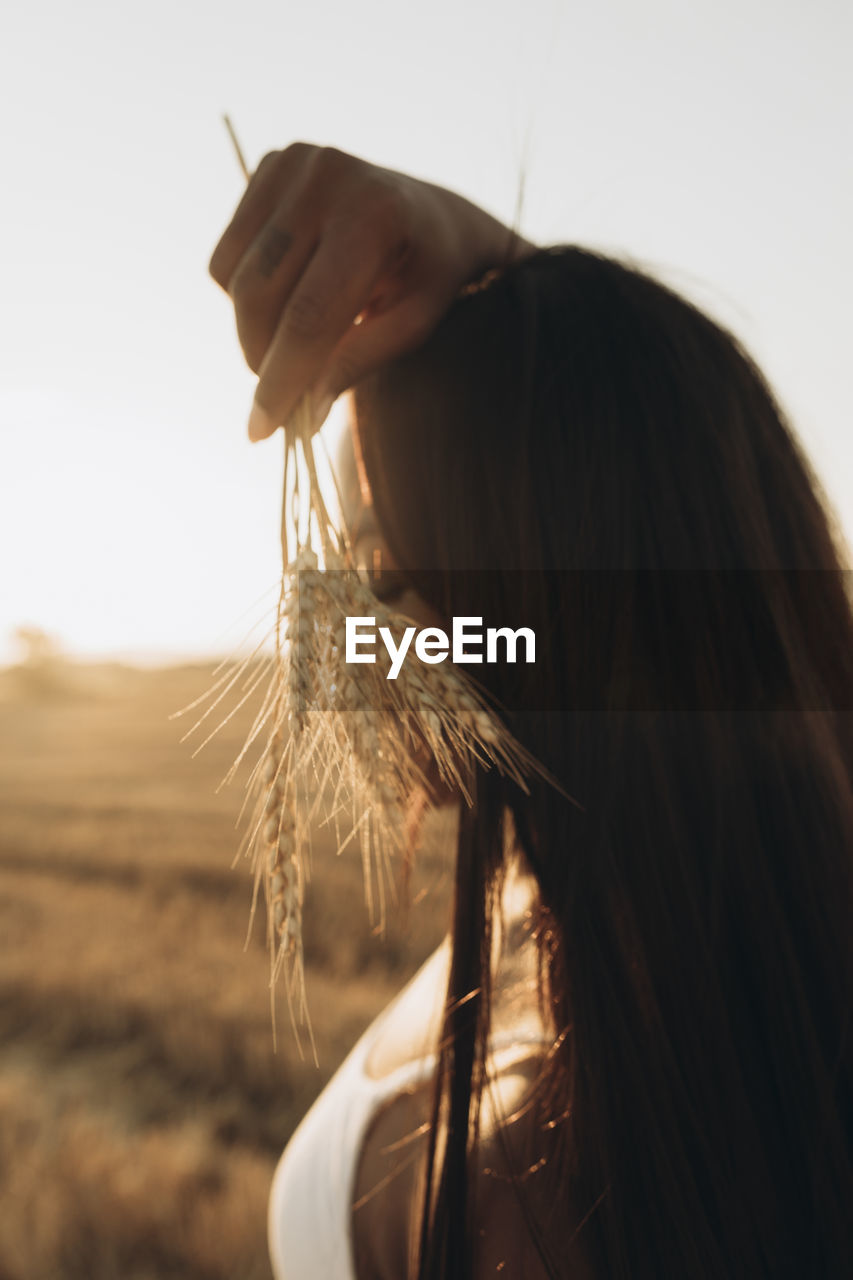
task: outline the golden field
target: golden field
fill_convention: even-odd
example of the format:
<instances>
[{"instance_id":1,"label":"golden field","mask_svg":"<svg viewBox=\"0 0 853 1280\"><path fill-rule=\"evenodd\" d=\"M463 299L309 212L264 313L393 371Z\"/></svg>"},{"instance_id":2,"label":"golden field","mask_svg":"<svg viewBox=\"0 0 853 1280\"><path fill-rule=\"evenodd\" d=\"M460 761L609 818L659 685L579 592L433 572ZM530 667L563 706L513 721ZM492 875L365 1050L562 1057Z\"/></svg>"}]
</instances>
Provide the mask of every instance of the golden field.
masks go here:
<instances>
[{"instance_id":1,"label":"golden field","mask_svg":"<svg viewBox=\"0 0 853 1280\"><path fill-rule=\"evenodd\" d=\"M268 956L261 910L246 943L252 880L247 862L231 866L241 833L235 828L244 778L215 791L240 746L248 718L239 715L196 757L180 738L189 723L168 716L206 690L211 666L155 670L65 664L55 659L0 672L0 1280L269 1280L265 1205L274 1165L294 1126L362 1030L434 947L446 926L449 825L438 820L419 861L414 893L426 892L404 928L392 920L384 938L373 935L363 903L360 860L353 847L336 859L330 834L318 831L304 916L308 995L320 1065L299 1055L283 1000L279 1003L277 1049L272 1046Z\"/></svg>"}]
</instances>

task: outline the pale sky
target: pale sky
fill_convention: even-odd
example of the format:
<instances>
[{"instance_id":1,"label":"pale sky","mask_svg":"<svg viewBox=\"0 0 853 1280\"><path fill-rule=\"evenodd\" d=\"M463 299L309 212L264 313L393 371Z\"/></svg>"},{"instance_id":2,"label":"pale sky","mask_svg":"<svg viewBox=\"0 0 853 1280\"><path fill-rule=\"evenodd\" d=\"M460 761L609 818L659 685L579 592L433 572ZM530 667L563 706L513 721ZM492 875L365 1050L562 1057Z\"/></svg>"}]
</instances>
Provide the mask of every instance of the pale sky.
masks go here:
<instances>
[{"instance_id":1,"label":"pale sky","mask_svg":"<svg viewBox=\"0 0 853 1280\"><path fill-rule=\"evenodd\" d=\"M846 0L584 0L435 0L421 7L393 0L214 3L6 0L0 25L3 168L0 317L0 651L15 624L41 625L75 654L162 657L226 649L260 613L277 576L281 438L251 447L244 432L254 381L242 362L228 302L206 275L206 262L244 186L220 119L229 110L250 162L294 140L326 143L456 189L510 222L522 172L527 175L521 230L536 242L576 241L639 259L735 329L768 373L853 538L853 392L850 379L853 195L851 164L853 10Z\"/></svg>"}]
</instances>

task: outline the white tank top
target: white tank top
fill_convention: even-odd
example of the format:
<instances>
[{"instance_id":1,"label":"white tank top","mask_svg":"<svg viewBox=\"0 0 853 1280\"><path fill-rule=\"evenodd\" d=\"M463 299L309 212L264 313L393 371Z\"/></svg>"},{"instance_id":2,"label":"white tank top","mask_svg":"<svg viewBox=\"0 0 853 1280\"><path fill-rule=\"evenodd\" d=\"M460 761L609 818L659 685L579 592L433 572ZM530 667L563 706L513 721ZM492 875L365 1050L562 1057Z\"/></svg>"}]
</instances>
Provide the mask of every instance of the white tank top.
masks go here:
<instances>
[{"instance_id":1,"label":"white tank top","mask_svg":"<svg viewBox=\"0 0 853 1280\"><path fill-rule=\"evenodd\" d=\"M437 1030L435 996L443 996L441 965L446 967L447 951L441 946L364 1033L293 1134L275 1171L269 1203L268 1224L269 1244L274 1280L356 1280L353 1258L352 1212L359 1159L368 1127L383 1103L428 1079L435 1068L435 1053L428 1053L378 1078L367 1073L368 1058L384 1023L402 1001L422 1001L426 1045L431 1028ZM543 1044L542 1029L529 1025L500 1028L490 1039L494 1067L499 1070L515 1057L529 1057L532 1044Z\"/></svg>"}]
</instances>

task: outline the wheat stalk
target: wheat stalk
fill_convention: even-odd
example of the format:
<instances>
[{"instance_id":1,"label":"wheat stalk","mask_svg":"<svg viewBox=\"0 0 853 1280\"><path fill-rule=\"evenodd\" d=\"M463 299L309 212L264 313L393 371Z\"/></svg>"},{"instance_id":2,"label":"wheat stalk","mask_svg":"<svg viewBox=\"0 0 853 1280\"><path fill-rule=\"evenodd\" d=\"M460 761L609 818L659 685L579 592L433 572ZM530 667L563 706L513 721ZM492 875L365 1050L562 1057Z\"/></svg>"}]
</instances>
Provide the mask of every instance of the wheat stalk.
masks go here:
<instances>
[{"instance_id":1,"label":"wheat stalk","mask_svg":"<svg viewBox=\"0 0 853 1280\"><path fill-rule=\"evenodd\" d=\"M402 856L404 881L408 873L406 808L413 792L429 787L416 762L417 748L425 745L442 781L471 803L473 774L477 767L495 767L526 791L531 772L544 772L509 732L474 683L454 665L404 662L395 681L386 678L391 658L378 652L375 664L348 665L345 660L345 624L347 616L372 616L398 640L412 621L379 601L358 574L345 532L337 530L327 510L317 475L312 407L306 396L287 426L283 529L293 523L294 555L288 560L288 538L283 536L283 566L271 661L253 679L250 661L241 701L266 681L258 712L232 770L260 740L261 748L247 783L250 818L241 851L252 861L257 892L262 888L266 904L272 990L282 980L295 1029L310 1026L305 988L302 918L305 890L310 874L310 832L320 823L334 824L338 854L354 843L361 852L367 908L371 923L384 930L388 894L394 892L393 864ZM209 708L198 717L191 734L239 681L227 673L212 686ZM246 660L234 668L240 676L247 671Z\"/></svg>"},{"instance_id":2,"label":"wheat stalk","mask_svg":"<svg viewBox=\"0 0 853 1280\"><path fill-rule=\"evenodd\" d=\"M404 662L396 680L386 679L390 657L377 654L377 663L353 666L345 663L345 623L348 616L372 616L399 640L411 620L381 603L358 575L345 531L330 518L318 478L315 454L315 424L310 396L305 396L286 426L281 536L282 570L271 661L254 670L262 644L218 678L209 693L183 710L207 706L186 736L193 734L229 693L239 692L238 708L262 687L261 703L244 744L224 782L260 741L261 748L247 782L248 827L240 851L252 861L255 889L251 918L262 888L267 910L271 999L281 979L299 1044L299 1026L310 1027L305 985L302 925L305 890L309 878L311 830L320 822L334 823L338 854L355 842L361 852L367 906L371 922L383 929L394 858L403 853L403 882L409 871L406 810L409 798L427 783L416 763L416 750L425 744L441 778L471 803L474 769L494 766L526 791L529 774L544 771L508 731L473 683L449 662L437 665ZM244 173L249 175L229 119L225 120ZM206 737L206 743L235 712L233 708Z\"/></svg>"}]
</instances>

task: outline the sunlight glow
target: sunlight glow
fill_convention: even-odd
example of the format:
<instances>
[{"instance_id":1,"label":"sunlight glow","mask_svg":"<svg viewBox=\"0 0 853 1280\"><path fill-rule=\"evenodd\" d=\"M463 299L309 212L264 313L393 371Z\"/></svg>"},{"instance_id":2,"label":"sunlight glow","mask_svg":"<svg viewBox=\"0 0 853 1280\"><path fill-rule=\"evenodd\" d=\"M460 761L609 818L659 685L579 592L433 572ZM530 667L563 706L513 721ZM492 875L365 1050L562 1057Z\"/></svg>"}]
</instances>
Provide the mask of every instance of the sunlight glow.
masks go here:
<instances>
[{"instance_id":1,"label":"sunlight glow","mask_svg":"<svg viewBox=\"0 0 853 1280\"><path fill-rule=\"evenodd\" d=\"M850 167L838 163L852 124L848 60L853 13L824 0L809 6L727 0L681 8L656 0L639 8L624 0L582 10L543 0L527 5L435 2L428 13L370 0L356 12L333 0L292 11L258 0L217 21L196 1L177 8L158 0L138 11L85 0L82 8L49 3L16 10L14 34L0 46L0 80L10 127L5 168L16 176L4 193L4 306L0 315L0 423L5 454L0 476L0 532L5 550L0 595L0 659L14 657L12 633L20 624L40 628L73 654L170 656L213 650L231 621L278 582L281 441L249 447L244 429L255 381L240 357L229 301L206 275L207 258L244 189L222 127L222 110L231 111L251 168L265 151L300 138L336 147L458 190L511 224L522 189L521 230L538 243L572 240L632 256L699 301L743 337L789 411L849 534L853 528L853 439L847 357L853 191Z\"/></svg>"}]
</instances>

